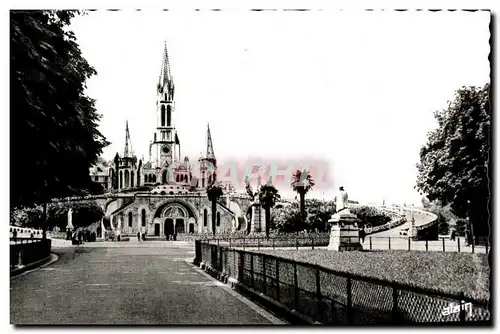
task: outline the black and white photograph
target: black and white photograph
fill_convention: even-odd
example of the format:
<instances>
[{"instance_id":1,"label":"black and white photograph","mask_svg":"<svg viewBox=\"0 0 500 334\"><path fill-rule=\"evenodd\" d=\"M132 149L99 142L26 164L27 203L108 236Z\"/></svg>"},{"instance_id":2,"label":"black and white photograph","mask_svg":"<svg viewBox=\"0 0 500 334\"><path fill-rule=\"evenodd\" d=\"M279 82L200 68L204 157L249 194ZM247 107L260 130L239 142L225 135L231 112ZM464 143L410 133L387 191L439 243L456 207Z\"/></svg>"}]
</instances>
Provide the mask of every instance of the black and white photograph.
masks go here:
<instances>
[{"instance_id":1,"label":"black and white photograph","mask_svg":"<svg viewBox=\"0 0 500 334\"><path fill-rule=\"evenodd\" d=\"M8 46L3 50L8 62L6 99L5 206L10 215L9 323L11 327L59 325L262 326L419 326L423 327L472 326L493 328L493 210L492 36L496 13L492 10L376 9L221 8L217 7L142 9L139 2L135 8L69 9L8 9Z\"/></svg>"}]
</instances>

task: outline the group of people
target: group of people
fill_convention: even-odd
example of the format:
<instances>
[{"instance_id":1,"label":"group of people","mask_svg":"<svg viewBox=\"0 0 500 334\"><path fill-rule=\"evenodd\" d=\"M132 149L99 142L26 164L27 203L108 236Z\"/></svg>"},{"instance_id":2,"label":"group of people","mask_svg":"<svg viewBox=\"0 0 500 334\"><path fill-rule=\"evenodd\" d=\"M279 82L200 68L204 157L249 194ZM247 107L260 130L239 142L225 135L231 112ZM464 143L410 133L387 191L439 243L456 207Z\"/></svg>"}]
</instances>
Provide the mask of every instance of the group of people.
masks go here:
<instances>
[{"instance_id":1,"label":"group of people","mask_svg":"<svg viewBox=\"0 0 500 334\"><path fill-rule=\"evenodd\" d=\"M80 230L77 232L72 233L72 243L75 244L81 244L84 242L95 242L97 237L96 233L89 230Z\"/></svg>"},{"instance_id":2,"label":"group of people","mask_svg":"<svg viewBox=\"0 0 500 334\"><path fill-rule=\"evenodd\" d=\"M177 233L175 232L172 234L167 234L166 236L166 240L169 241L176 241L177 237Z\"/></svg>"},{"instance_id":3,"label":"group of people","mask_svg":"<svg viewBox=\"0 0 500 334\"><path fill-rule=\"evenodd\" d=\"M141 238L143 242L144 241L146 240L146 235L143 233L141 233L140 230L137 234L138 241L141 241Z\"/></svg>"}]
</instances>

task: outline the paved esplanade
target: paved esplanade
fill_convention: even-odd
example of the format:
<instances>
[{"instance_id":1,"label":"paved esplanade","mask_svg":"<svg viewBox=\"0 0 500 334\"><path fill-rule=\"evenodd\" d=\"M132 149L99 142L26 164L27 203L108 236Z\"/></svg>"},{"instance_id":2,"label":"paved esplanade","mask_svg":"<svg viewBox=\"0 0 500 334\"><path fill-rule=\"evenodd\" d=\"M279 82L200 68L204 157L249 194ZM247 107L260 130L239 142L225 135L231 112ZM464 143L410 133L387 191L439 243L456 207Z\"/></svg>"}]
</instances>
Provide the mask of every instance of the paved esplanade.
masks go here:
<instances>
[{"instance_id":1,"label":"paved esplanade","mask_svg":"<svg viewBox=\"0 0 500 334\"><path fill-rule=\"evenodd\" d=\"M12 324L273 324L278 320L238 295L228 287L204 275L190 265L184 260L194 258L194 243L170 242L163 242L161 247L155 242L132 242L116 247L118 243L112 243L113 247L79 247L75 253L75 248L53 249L60 257L55 263L25 275L10 280L10 320Z\"/></svg>"}]
</instances>

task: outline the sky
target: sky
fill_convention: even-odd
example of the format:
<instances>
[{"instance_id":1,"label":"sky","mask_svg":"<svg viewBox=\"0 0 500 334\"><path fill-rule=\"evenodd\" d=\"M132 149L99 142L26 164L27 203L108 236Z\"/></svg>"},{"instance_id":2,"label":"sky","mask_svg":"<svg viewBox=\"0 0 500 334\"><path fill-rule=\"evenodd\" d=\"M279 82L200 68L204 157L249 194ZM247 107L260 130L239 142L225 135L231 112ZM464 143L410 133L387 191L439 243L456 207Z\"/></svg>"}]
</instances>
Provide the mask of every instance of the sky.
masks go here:
<instances>
[{"instance_id":1,"label":"sky","mask_svg":"<svg viewBox=\"0 0 500 334\"><path fill-rule=\"evenodd\" d=\"M415 188L420 147L426 143L427 133L438 126L432 113L445 107L457 88L470 85L482 86L489 81L489 12L368 12L364 11L254 12L241 10L205 11L178 10L164 11L153 10L112 12L100 10L74 19L71 28L75 33L84 56L99 73L88 81L87 94L96 100L97 111L102 115L100 130L112 144L104 150L104 158L111 160L116 152L123 152L126 120L128 120L133 148L137 156L148 158L148 149L156 124L156 85L159 77L163 47L166 40L176 91L174 119L184 153L194 162L206 148L206 128L209 121L215 151L219 164L233 160L245 164L252 156L268 161L321 161L328 166L329 186L316 186L308 196L331 199L340 185L345 187L351 198L363 202L420 203L420 196ZM280 185L279 190L284 196L293 196L288 186Z\"/></svg>"}]
</instances>

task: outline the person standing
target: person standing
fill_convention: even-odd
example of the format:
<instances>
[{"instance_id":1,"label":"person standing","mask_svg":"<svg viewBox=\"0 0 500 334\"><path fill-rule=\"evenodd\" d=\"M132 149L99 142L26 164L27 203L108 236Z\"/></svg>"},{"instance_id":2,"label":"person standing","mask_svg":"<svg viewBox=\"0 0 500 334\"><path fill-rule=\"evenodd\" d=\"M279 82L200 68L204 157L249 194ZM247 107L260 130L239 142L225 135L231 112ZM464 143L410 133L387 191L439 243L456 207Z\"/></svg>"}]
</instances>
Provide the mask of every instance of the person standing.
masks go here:
<instances>
[{"instance_id":1,"label":"person standing","mask_svg":"<svg viewBox=\"0 0 500 334\"><path fill-rule=\"evenodd\" d=\"M140 241L141 237L140 239L141 235L140 230L137 234L137 238L140 243Z\"/></svg>"},{"instance_id":2,"label":"person standing","mask_svg":"<svg viewBox=\"0 0 500 334\"><path fill-rule=\"evenodd\" d=\"M361 241L361 243L364 243L366 233L364 227L364 226L360 229L359 233L359 237Z\"/></svg>"}]
</instances>

